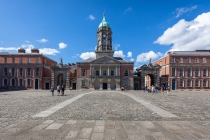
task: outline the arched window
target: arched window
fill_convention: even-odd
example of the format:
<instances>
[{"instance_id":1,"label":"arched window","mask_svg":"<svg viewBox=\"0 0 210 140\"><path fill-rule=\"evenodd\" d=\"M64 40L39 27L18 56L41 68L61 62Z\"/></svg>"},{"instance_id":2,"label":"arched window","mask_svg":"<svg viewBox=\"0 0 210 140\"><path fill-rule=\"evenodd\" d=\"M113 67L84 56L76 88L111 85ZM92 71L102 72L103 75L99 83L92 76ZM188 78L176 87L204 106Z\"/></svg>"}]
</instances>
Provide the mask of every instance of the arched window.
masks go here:
<instances>
[{"instance_id":1,"label":"arched window","mask_svg":"<svg viewBox=\"0 0 210 140\"><path fill-rule=\"evenodd\" d=\"M195 81L195 87L199 87L199 80L197 78Z\"/></svg>"},{"instance_id":2,"label":"arched window","mask_svg":"<svg viewBox=\"0 0 210 140\"><path fill-rule=\"evenodd\" d=\"M203 87L208 87L208 80L204 79L203 82Z\"/></svg>"},{"instance_id":3,"label":"arched window","mask_svg":"<svg viewBox=\"0 0 210 140\"><path fill-rule=\"evenodd\" d=\"M191 80L189 78L187 81L187 87L191 87Z\"/></svg>"},{"instance_id":4,"label":"arched window","mask_svg":"<svg viewBox=\"0 0 210 140\"><path fill-rule=\"evenodd\" d=\"M184 83L183 79L180 79L179 87L180 85L180 87L184 87Z\"/></svg>"}]
</instances>

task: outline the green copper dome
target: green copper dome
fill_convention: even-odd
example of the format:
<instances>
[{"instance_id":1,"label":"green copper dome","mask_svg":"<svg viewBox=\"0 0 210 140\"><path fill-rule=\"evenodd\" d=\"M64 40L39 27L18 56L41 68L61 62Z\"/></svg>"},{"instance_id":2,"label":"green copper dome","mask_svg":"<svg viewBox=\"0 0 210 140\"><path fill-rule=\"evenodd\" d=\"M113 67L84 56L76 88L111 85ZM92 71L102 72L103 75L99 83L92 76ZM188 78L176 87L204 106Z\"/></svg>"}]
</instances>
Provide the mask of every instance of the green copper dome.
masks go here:
<instances>
[{"instance_id":1,"label":"green copper dome","mask_svg":"<svg viewBox=\"0 0 210 140\"><path fill-rule=\"evenodd\" d=\"M100 23L98 28L103 27L109 27L110 29L110 26L108 22L107 23L105 16L105 12L103 15L103 19L101 23Z\"/></svg>"}]
</instances>

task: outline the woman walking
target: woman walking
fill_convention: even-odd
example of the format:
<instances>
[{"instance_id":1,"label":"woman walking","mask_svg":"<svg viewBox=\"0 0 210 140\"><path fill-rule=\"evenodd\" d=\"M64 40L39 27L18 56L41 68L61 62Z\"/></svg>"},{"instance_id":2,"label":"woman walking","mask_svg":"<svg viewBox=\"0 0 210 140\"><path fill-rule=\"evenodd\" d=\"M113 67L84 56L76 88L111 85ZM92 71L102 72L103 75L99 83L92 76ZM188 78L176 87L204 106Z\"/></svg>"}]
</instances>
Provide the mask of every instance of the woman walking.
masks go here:
<instances>
[{"instance_id":1,"label":"woman walking","mask_svg":"<svg viewBox=\"0 0 210 140\"><path fill-rule=\"evenodd\" d=\"M64 96L64 86L63 84L61 89L62 93L62 96Z\"/></svg>"},{"instance_id":2,"label":"woman walking","mask_svg":"<svg viewBox=\"0 0 210 140\"><path fill-rule=\"evenodd\" d=\"M161 92L164 96L164 89L165 88L161 87Z\"/></svg>"},{"instance_id":3,"label":"woman walking","mask_svg":"<svg viewBox=\"0 0 210 140\"><path fill-rule=\"evenodd\" d=\"M54 96L54 89L55 91L53 84L51 88L52 96Z\"/></svg>"}]
</instances>

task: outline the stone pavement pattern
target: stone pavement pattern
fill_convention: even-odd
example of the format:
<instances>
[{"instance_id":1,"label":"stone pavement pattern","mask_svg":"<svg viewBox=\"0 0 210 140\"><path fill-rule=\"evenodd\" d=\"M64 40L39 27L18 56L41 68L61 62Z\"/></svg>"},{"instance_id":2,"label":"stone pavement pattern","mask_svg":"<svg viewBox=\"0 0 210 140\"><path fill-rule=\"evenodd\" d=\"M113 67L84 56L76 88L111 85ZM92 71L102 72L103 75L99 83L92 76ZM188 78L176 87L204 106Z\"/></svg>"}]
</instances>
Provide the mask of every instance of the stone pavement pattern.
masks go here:
<instances>
[{"instance_id":1,"label":"stone pavement pattern","mask_svg":"<svg viewBox=\"0 0 210 140\"><path fill-rule=\"evenodd\" d=\"M210 139L210 119L209 121L210 110L209 93L205 92L194 93L172 92L170 96L158 94L154 95L140 91L126 91L125 94L131 94L148 102L149 103L178 116L177 118L168 118L162 117L141 104L126 96L114 91L95 91L91 94L85 95L82 97L52 114L46 117L40 117L36 118L32 117L34 115L48 109L76 96L82 94L89 92L90 91L67 91L65 96L51 96L50 91L18 91L14 92L4 92L0 93L0 117L2 124L0 127L0 140L46 140L50 139L79 140L95 140L93 139L104 140L156 140L167 140L200 139L198 140ZM195 109L192 107L199 107Z\"/></svg>"}]
</instances>

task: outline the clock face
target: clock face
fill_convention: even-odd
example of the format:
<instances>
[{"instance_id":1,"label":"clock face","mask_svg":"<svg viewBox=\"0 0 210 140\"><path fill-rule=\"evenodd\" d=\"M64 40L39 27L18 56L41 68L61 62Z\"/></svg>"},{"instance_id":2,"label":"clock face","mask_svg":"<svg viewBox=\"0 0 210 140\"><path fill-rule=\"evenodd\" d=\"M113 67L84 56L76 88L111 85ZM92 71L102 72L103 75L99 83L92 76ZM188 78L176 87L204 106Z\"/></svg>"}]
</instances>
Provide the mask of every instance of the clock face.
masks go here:
<instances>
[{"instance_id":1,"label":"clock face","mask_svg":"<svg viewBox=\"0 0 210 140\"><path fill-rule=\"evenodd\" d=\"M106 37L106 34L103 34L103 37Z\"/></svg>"}]
</instances>

